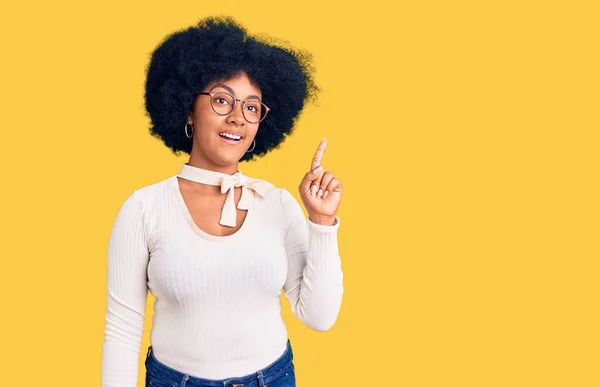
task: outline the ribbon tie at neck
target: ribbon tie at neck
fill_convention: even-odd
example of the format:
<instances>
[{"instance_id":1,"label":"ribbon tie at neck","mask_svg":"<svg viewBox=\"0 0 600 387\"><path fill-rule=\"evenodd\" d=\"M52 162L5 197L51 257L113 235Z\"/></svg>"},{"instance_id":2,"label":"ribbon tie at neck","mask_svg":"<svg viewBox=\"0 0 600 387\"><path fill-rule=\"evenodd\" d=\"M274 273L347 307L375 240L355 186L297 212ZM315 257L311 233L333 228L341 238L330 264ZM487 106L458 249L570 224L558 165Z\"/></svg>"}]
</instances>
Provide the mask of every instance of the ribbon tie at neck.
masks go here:
<instances>
[{"instance_id":1,"label":"ribbon tie at neck","mask_svg":"<svg viewBox=\"0 0 600 387\"><path fill-rule=\"evenodd\" d=\"M234 192L234 187L242 187L242 194L239 202L237 208L241 210L248 210L253 208L256 192L263 198L273 186L273 185L263 180L251 178L244 175L239 171L232 175L229 175L192 166L184 162L178 176L187 180L220 187L221 194L228 194L221 213L220 225L231 227L236 227L237 223L237 213L235 205Z\"/></svg>"}]
</instances>

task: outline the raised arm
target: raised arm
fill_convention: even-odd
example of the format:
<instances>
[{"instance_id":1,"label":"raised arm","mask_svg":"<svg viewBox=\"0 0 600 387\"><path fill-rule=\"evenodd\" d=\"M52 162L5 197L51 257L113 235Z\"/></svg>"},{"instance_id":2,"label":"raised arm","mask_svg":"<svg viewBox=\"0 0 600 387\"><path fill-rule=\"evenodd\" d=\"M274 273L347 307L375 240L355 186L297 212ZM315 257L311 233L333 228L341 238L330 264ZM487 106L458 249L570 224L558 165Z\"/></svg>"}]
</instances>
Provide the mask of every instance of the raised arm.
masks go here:
<instances>
[{"instance_id":1,"label":"raised arm","mask_svg":"<svg viewBox=\"0 0 600 387\"><path fill-rule=\"evenodd\" d=\"M284 288L286 297L290 303L294 314L306 325L315 330L322 331L330 329L336 321L341 306L343 291L343 277L337 237L340 220L336 214L340 204L342 193L342 184L331 172L323 170L322 160L328 141L323 138L311 162L311 169L304 177L299 187L300 195L309 215L309 220L305 218L300 205L288 191L282 189L282 203L289 227L286 234L285 245L288 257L288 276Z\"/></svg>"}]
</instances>

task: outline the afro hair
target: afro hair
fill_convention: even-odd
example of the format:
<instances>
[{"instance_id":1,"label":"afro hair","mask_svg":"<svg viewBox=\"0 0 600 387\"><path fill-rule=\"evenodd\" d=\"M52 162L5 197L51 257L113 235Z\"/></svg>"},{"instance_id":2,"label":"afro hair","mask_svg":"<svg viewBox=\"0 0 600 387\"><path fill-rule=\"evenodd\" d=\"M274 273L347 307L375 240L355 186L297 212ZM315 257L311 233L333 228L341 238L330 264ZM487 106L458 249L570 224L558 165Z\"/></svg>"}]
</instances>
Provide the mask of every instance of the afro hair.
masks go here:
<instances>
[{"instance_id":1,"label":"afro hair","mask_svg":"<svg viewBox=\"0 0 600 387\"><path fill-rule=\"evenodd\" d=\"M241 161L251 160L256 157L260 157L279 146L292 131L305 102L314 101L319 90L313 79L312 57L310 53L291 47L287 42L270 37L249 35L245 29L230 17L209 17L199 21L197 25L168 35L154 50L146 70L145 107L151 121L150 134L161 140L176 155L183 153L191 154L192 140L185 136L184 127L197 95L212 81L230 79L242 72L246 73L251 81L261 90L263 102L272 109L269 115L261 122L253 152L244 154Z\"/></svg>"}]
</instances>

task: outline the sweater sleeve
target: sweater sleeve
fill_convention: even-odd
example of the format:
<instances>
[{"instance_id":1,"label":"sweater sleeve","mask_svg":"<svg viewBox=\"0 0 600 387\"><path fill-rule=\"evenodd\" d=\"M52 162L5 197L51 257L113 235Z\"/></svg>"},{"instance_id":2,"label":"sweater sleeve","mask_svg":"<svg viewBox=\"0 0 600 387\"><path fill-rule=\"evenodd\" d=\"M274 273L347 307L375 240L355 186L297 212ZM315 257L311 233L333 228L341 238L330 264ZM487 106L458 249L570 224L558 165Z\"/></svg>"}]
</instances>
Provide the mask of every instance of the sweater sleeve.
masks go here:
<instances>
[{"instance_id":1,"label":"sweater sleeve","mask_svg":"<svg viewBox=\"0 0 600 387\"><path fill-rule=\"evenodd\" d=\"M147 296L147 267L149 256L147 241L148 233L145 221L143 203L135 190L126 200L119 210L109 238L108 251L107 301L102 360L102 387L135 387L137 383L139 359Z\"/></svg>"},{"instance_id":2,"label":"sweater sleeve","mask_svg":"<svg viewBox=\"0 0 600 387\"><path fill-rule=\"evenodd\" d=\"M284 293L290 304L293 312L306 326L318 331L326 331L334 325L341 307L343 291L343 276L338 248L337 231L341 222L336 216L336 224L329 226L315 224L305 217L297 200L287 190L281 189L281 201L288 225L285 240L285 244L288 260L288 272L286 282L284 286Z\"/></svg>"}]
</instances>

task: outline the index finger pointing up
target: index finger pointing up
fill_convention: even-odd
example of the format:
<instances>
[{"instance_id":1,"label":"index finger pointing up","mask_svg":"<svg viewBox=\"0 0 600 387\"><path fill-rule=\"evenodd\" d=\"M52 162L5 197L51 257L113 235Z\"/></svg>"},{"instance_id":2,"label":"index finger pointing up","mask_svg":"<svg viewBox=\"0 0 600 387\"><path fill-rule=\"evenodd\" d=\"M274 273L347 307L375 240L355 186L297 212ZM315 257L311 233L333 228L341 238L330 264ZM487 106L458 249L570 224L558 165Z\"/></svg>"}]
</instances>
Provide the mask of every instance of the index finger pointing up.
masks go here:
<instances>
[{"instance_id":1,"label":"index finger pointing up","mask_svg":"<svg viewBox=\"0 0 600 387\"><path fill-rule=\"evenodd\" d=\"M327 144L327 140L328 139L324 138L323 139L320 143L318 148L313 158L311 166L311 171L320 166L323 158L324 152L326 148Z\"/></svg>"}]
</instances>

